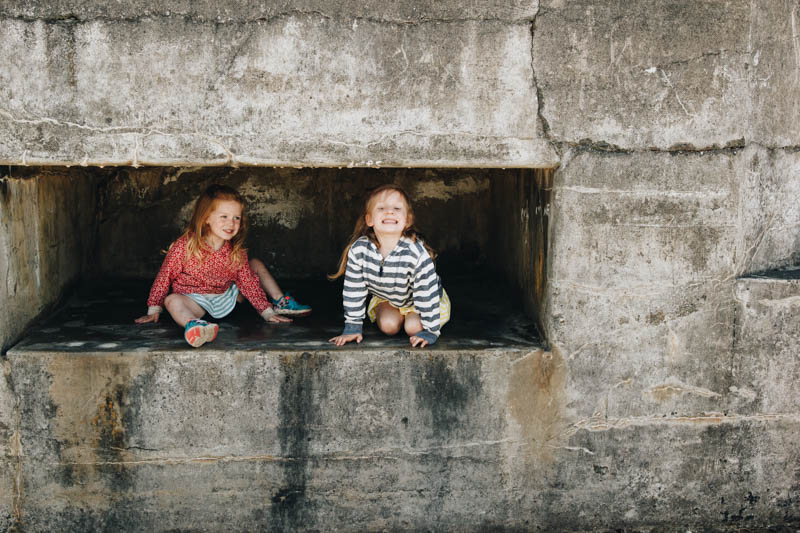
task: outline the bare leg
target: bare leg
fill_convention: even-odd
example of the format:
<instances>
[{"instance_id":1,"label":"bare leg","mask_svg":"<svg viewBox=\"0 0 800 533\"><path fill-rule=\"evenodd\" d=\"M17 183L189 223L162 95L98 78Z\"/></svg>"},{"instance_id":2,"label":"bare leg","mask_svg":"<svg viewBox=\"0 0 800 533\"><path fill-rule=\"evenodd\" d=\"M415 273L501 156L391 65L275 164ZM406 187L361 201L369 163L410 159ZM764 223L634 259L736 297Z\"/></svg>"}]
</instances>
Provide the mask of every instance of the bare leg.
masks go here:
<instances>
[{"instance_id":1,"label":"bare leg","mask_svg":"<svg viewBox=\"0 0 800 533\"><path fill-rule=\"evenodd\" d=\"M262 261L254 258L249 261L250 266L259 278L261 285L264 290L273 300L280 300L284 295L274 278L271 275Z\"/></svg>"},{"instance_id":2,"label":"bare leg","mask_svg":"<svg viewBox=\"0 0 800 533\"><path fill-rule=\"evenodd\" d=\"M185 326L191 319L199 319L205 314L205 310L188 296L174 293L167 296L164 304L167 310L178 325Z\"/></svg>"},{"instance_id":3,"label":"bare leg","mask_svg":"<svg viewBox=\"0 0 800 533\"><path fill-rule=\"evenodd\" d=\"M388 335L396 335L400 330L403 323L403 317L397 309L387 302L382 302L375 307L376 317L376 322L380 330Z\"/></svg>"},{"instance_id":4,"label":"bare leg","mask_svg":"<svg viewBox=\"0 0 800 533\"><path fill-rule=\"evenodd\" d=\"M414 312L405 315L405 324L404 322L405 331L409 336L413 336L417 334L423 330L420 317L418 313Z\"/></svg>"}]
</instances>

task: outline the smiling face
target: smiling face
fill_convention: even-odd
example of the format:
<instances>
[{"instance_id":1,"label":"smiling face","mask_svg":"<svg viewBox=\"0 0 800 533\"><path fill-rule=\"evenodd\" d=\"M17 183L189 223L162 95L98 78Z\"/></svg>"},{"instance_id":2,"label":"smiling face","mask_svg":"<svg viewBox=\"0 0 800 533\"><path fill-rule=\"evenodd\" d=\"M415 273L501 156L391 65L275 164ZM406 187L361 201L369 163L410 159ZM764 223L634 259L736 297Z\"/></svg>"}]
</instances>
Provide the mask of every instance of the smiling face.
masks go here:
<instances>
[{"instance_id":1,"label":"smiling face","mask_svg":"<svg viewBox=\"0 0 800 533\"><path fill-rule=\"evenodd\" d=\"M411 226L413 217L409 212L408 206L405 201L403 196L397 191L393 190L387 190L378 194L371 199L365 219L367 226L372 227L377 235L401 235L405 229Z\"/></svg>"},{"instance_id":2,"label":"smiling face","mask_svg":"<svg viewBox=\"0 0 800 533\"><path fill-rule=\"evenodd\" d=\"M231 240L240 231L242 216L242 206L239 202L232 200L215 200L215 205L205 222L208 227L208 231L207 238L212 246L216 249L227 241Z\"/></svg>"}]
</instances>

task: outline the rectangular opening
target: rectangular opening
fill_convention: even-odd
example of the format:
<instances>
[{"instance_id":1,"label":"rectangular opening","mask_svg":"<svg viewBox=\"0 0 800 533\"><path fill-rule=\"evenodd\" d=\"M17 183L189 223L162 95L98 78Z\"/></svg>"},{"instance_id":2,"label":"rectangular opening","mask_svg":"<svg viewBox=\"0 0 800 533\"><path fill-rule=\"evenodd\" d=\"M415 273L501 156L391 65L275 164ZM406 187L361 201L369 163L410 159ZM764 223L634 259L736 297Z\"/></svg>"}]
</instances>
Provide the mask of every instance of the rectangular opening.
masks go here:
<instances>
[{"instance_id":1,"label":"rectangular opening","mask_svg":"<svg viewBox=\"0 0 800 533\"><path fill-rule=\"evenodd\" d=\"M145 304L150 285L164 257L160 252L178 237L190 216L195 198L211 183L225 183L242 192L248 204L249 230L246 243L250 256L262 259L283 289L315 309L310 317L297 319L290 326L265 324L247 302L238 305L233 314L220 321L220 336L210 347L218 349L329 349L327 339L342 332L341 282L327 282L324 275L332 273L363 206L364 191L384 183L400 184L411 196L418 228L439 254L437 270L453 304L452 321L444 327L437 348L454 349L529 345L543 346L540 324L545 308L547 232L553 171L549 169L438 169L126 168L37 169L11 167L8 179L73 180L89 192L75 195L70 210L87 220L80 229L91 233L81 240L84 255L80 260L80 282L66 306L29 332L15 350L113 351L186 349L181 331L165 313L159 325L133 325L133 319L147 312ZM365 321L365 342L359 347L408 346L407 336L387 337Z\"/></svg>"}]
</instances>

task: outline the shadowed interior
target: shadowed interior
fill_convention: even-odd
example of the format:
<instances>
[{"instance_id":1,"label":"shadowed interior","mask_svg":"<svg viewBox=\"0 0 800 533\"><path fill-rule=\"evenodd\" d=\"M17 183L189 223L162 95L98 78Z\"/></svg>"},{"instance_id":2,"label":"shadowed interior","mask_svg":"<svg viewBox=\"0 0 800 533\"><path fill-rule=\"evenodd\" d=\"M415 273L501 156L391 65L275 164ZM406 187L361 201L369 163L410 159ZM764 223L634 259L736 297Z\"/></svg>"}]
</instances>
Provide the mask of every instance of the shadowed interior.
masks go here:
<instances>
[{"instance_id":1,"label":"shadowed interior","mask_svg":"<svg viewBox=\"0 0 800 533\"><path fill-rule=\"evenodd\" d=\"M213 168L195 169L157 168L86 169L87 178L95 181L96 206L80 206L94 211L94 236L78 289L53 317L31 330L18 349L78 351L184 349L181 331L165 312L159 325L133 325L132 319L146 312L145 302L151 283L163 259L163 252L182 230L190 216L195 198L211 183L223 183L238 189L246 199L249 229L246 243L250 257L262 258L283 289L315 309L311 317L296 319L292 325L266 325L245 301L233 314L222 321L216 348L247 349L299 347L306 349L328 348L327 339L342 332L341 281L329 282L324 277L334 271L340 254L361 211L366 190L384 183L400 184L411 196L417 227L438 253L437 270L454 306L437 348L512 346L522 344L543 345L540 324L546 275L547 225L552 171L483 169L338 169ZM389 338L367 324L362 348L409 345L405 334Z\"/></svg>"}]
</instances>

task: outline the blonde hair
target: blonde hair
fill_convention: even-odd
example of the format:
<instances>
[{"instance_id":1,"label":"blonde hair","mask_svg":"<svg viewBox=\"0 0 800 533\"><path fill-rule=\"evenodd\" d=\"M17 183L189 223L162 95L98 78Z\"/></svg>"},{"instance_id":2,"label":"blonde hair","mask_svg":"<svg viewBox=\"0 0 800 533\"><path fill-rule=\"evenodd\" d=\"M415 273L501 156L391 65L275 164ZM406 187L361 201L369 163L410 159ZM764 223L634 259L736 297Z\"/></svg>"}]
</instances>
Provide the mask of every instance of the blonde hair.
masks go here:
<instances>
[{"instance_id":1,"label":"blonde hair","mask_svg":"<svg viewBox=\"0 0 800 533\"><path fill-rule=\"evenodd\" d=\"M234 189L225 185L215 184L208 187L195 202L192 216L186 228L181 237L187 237L186 255L187 259L193 256L202 262L203 258L203 248L204 240L209 230L206 221L215 208L218 201L234 201L240 204L242 208L242 212L239 231L230 241L232 246L229 258L231 264L237 267L241 266L243 254L246 250L243 246L247 231L247 218L245 214L245 202L242 196Z\"/></svg>"},{"instance_id":2,"label":"blonde hair","mask_svg":"<svg viewBox=\"0 0 800 533\"><path fill-rule=\"evenodd\" d=\"M398 185L390 184L385 184L368 191L365 197L364 210L356 221L353 232L349 241L341 255L336 273L327 276L329 280L334 280L342 276L346 270L348 254L354 242L363 236L367 236L375 245L380 246L372 228L366 224L366 217L372 210L379 195L391 191L399 193L406 207L409 224L403 231L402 235L416 242L419 238L433 260L436 258L436 252L423 240L421 235L414 223L415 219L408 194Z\"/></svg>"}]
</instances>

